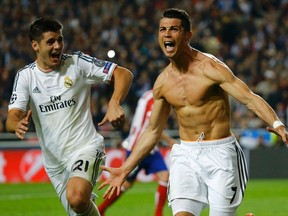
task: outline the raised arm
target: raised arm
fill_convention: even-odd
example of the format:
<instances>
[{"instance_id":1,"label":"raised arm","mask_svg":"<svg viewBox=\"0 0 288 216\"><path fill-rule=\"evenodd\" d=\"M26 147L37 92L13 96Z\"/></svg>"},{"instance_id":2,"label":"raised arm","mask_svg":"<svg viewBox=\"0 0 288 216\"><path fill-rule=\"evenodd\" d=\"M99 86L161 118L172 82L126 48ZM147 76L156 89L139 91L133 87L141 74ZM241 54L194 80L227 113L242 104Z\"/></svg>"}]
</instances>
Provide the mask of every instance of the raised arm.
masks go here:
<instances>
[{"instance_id":1,"label":"raised arm","mask_svg":"<svg viewBox=\"0 0 288 216\"><path fill-rule=\"evenodd\" d=\"M145 131L143 132L138 141L131 154L120 168L116 168L102 167L103 170L110 172L110 177L98 187L100 189L109 184L109 186L104 194L104 197L109 197L114 193L115 189L119 195L121 187L127 176L141 161L145 157L147 156L159 141L161 137L162 132L166 124L170 111L170 106L165 100L161 98L162 99L155 99L151 115L149 120L149 124Z\"/></svg>"},{"instance_id":2,"label":"raised arm","mask_svg":"<svg viewBox=\"0 0 288 216\"><path fill-rule=\"evenodd\" d=\"M284 124L280 122L279 118L275 112L271 107L263 98L256 94L251 91L245 83L235 76L227 66L223 63L212 63L215 69L211 76L211 78L220 83L221 88L227 92L230 95L243 104L247 106L247 108L254 112L256 115L272 127L266 127L267 130L276 134L282 138L283 142L287 144L288 137L286 129Z\"/></svg>"},{"instance_id":3,"label":"raised arm","mask_svg":"<svg viewBox=\"0 0 288 216\"><path fill-rule=\"evenodd\" d=\"M127 95L131 86L131 85L133 78L133 74L127 69L123 67L117 66L114 71L113 74L114 86L114 90L110 100L109 103L107 112L102 120L98 125L102 125L107 121L111 122L111 124L115 127L119 127L124 124L125 120L125 115L123 110L121 106L121 103Z\"/></svg>"}]
</instances>

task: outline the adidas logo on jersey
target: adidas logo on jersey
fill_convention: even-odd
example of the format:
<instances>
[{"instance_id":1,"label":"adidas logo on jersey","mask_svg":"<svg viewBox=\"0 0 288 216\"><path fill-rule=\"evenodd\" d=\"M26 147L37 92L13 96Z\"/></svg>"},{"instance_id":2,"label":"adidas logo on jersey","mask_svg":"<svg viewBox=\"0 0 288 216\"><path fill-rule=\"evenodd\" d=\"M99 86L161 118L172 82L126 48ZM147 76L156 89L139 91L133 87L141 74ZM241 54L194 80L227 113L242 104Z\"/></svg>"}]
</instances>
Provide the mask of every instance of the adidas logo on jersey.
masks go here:
<instances>
[{"instance_id":1,"label":"adidas logo on jersey","mask_svg":"<svg viewBox=\"0 0 288 216\"><path fill-rule=\"evenodd\" d=\"M32 92L35 93L41 93L39 89L37 88L39 87L35 87Z\"/></svg>"}]
</instances>

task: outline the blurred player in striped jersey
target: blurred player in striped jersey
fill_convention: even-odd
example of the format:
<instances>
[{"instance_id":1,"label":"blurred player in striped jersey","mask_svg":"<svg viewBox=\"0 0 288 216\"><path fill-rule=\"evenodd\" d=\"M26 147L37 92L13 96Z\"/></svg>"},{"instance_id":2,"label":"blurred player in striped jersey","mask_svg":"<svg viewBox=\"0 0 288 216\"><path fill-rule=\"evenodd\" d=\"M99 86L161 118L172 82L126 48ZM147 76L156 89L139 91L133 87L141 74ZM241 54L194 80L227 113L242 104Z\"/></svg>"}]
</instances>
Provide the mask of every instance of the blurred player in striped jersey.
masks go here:
<instances>
[{"instance_id":1,"label":"blurred player in striped jersey","mask_svg":"<svg viewBox=\"0 0 288 216\"><path fill-rule=\"evenodd\" d=\"M121 192L119 197L115 192L112 197L104 199L104 201L98 206L101 216L103 216L107 208L111 205L126 191L133 185L139 172L144 169L146 174L155 174L156 178L158 182L158 187L155 196L155 216L163 216L163 208L166 202L167 196L167 187L169 175L168 169L157 145L150 154L146 157L143 160L128 176L125 182L122 187ZM132 151L139 137L148 125L149 119L154 101L153 96L152 90L148 90L150 91L146 91L138 101L135 113L133 117L129 134L127 138L123 141L122 146L127 150L127 158ZM170 146L178 142L163 132L161 139L165 142Z\"/></svg>"}]
</instances>

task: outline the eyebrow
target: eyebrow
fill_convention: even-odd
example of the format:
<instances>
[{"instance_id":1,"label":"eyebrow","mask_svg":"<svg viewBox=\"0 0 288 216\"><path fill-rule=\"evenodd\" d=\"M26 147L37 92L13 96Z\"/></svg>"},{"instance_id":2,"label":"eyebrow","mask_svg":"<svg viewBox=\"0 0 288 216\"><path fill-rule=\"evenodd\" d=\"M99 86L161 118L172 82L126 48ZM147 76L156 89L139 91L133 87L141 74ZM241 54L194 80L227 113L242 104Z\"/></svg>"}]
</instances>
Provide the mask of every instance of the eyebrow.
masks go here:
<instances>
[{"instance_id":1,"label":"eyebrow","mask_svg":"<svg viewBox=\"0 0 288 216\"><path fill-rule=\"evenodd\" d=\"M161 28L177 28L181 29L182 26L177 25L174 25L170 26L159 26L159 30Z\"/></svg>"}]
</instances>

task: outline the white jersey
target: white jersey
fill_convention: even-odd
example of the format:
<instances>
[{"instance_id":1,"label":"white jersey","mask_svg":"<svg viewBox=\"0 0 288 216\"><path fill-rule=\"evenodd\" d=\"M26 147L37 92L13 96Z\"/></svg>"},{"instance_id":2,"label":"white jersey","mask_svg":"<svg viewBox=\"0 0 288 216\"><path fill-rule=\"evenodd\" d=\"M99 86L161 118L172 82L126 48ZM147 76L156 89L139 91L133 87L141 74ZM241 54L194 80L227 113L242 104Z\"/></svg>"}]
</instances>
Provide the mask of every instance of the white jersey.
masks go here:
<instances>
[{"instance_id":1,"label":"white jersey","mask_svg":"<svg viewBox=\"0 0 288 216\"><path fill-rule=\"evenodd\" d=\"M32 111L32 116L41 148L43 152L45 167L52 170L60 167L78 150L94 142L97 138L101 139L101 135L97 133L91 117L90 104L91 85L100 81L107 83L111 82L112 75L116 65L114 63L97 59L81 52L76 52L71 55L63 54L61 64L57 70L46 73L43 72L37 67L36 62L30 64L18 71L15 78L13 90L9 106L9 109L20 109L26 112L29 106Z\"/></svg>"},{"instance_id":2,"label":"white jersey","mask_svg":"<svg viewBox=\"0 0 288 216\"><path fill-rule=\"evenodd\" d=\"M147 126L149 122L149 120L154 102L153 94L152 90L148 90L150 91L145 92L142 96L138 101L135 113L132 120L131 125L131 126L128 138L122 144L124 148L130 151L132 151L132 150L141 134L143 133Z\"/></svg>"}]
</instances>

